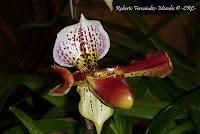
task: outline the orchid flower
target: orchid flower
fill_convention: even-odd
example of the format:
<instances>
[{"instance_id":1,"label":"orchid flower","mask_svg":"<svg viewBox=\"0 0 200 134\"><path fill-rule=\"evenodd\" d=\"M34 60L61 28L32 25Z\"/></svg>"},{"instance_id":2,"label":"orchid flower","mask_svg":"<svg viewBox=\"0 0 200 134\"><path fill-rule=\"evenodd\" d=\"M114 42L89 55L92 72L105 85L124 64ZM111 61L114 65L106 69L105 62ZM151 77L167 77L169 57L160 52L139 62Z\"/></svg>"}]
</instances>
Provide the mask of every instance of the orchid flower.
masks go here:
<instances>
[{"instance_id":1,"label":"orchid flower","mask_svg":"<svg viewBox=\"0 0 200 134\"><path fill-rule=\"evenodd\" d=\"M107 33L104 29L99 21L93 20L88 20L81 14L80 22L76 24L66 27L60 31L57 35L57 37L53 51L53 57L56 63L60 65L60 66L54 64L52 67L54 71L61 75L64 81L64 83L57 86L51 90L49 94L55 96L61 96L66 95L72 86L77 86L77 90L80 95L79 110L82 116L91 121L95 124L96 128L98 134L100 134L103 125L106 120L112 116L113 112L113 108L127 109L131 108L134 102L133 90L131 90L129 86L126 82L126 77L132 77L136 76L140 77L144 76L157 77L163 78L172 72L172 64L169 57L167 53L161 50L158 54L149 53L144 60L139 61L133 60L130 65L126 66L116 66L112 68L99 69L98 66L97 61L104 57L108 51L110 47L110 42L109 37ZM75 67L79 70L73 73L72 73L64 67Z\"/></svg>"}]
</instances>

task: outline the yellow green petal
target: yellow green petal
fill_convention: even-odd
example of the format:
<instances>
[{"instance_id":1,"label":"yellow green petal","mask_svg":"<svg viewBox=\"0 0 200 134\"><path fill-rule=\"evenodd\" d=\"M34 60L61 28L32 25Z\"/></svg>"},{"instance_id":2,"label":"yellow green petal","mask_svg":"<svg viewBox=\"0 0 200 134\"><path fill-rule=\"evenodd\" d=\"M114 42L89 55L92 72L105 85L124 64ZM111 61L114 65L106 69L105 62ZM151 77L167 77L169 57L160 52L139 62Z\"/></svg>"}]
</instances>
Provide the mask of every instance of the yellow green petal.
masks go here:
<instances>
[{"instance_id":1,"label":"yellow green petal","mask_svg":"<svg viewBox=\"0 0 200 134\"><path fill-rule=\"evenodd\" d=\"M101 132L102 127L105 121L112 116L113 112L113 110L112 108L107 106L104 104L91 93L89 89L89 86L86 82L85 84L79 85L77 88L77 90L80 95L79 110L82 116L89 120L91 120L94 124L96 128L98 134L102 133Z\"/></svg>"}]
</instances>

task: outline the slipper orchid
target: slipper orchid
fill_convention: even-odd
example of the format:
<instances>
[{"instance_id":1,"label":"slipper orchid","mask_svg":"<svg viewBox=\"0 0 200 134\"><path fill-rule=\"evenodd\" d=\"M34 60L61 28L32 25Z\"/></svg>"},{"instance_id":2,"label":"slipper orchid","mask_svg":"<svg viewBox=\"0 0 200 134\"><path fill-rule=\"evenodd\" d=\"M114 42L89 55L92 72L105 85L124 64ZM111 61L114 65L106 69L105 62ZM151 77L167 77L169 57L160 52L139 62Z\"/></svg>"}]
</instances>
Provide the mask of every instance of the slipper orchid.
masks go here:
<instances>
[{"instance_id":1,"label":"slipper orchid","mask_svg":"<svg viewBox=\"0 0 200 134\"><path fill-rule=\"evenodd\" d=\"M68 26L63 29L58 33L53 52L53 57L56 63L61 66L56 65L52 66L55 71L63 77L64 83L55 87L51 90L49 94L55 96L62 96L68 93L69 89L73 86L77 86L77 90L80 95L79 110L82 116L94 123L96 127L97 133L100 133L104 122L113 115L113 108L127 109L131 108L134 102L134 97L132 91L129 86L126 82L126 77L143 76L158 77L162 78L166 76L172 72L172 65L169 57L167 53L161 50L158 54L149 53L144 60L139 61L133 60L130 65L126 66L117 66L112 68L100 69L98 67L97 61L105 56L108 51L110 46L110 42L109 37L107 33L103 28L100 22L95 20L88 20L81 14L80 22L74 25ZM78 71L71 73L64 67L76 67Z\"/></svg>"}]
</instances>

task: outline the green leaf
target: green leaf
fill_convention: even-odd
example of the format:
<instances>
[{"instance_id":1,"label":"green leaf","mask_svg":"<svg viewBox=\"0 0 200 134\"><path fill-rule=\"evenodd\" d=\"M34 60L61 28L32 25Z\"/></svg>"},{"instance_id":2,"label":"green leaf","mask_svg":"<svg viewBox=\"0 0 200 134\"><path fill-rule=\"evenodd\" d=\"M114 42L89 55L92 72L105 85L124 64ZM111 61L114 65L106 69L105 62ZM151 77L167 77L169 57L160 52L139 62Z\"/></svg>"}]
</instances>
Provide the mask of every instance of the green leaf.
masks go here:
<instances>
[{"instance_id":1,"label":"green leaf","mask_svg":"<svg viewBox=\"0 0 200 134\"><path fill-rule=\"evenodd\" d=\"M186 79L182 77L175 73L172 73L169 77L177 86L177 87L186 91L189 91L194 88L194 86L190 81L184 80Z\"/></svg>"},{"instance_id":2,"label":"green leaf","mask_svg":"<svg viewBox=\"0 0 200 134\"><path fill-rule=\"evenodd\" d=\"M9 81L5 82L5 83L0 85L0 114L1 112L3 107L8 97L13 91L15 88L17 84Z\"/></svg>"},{"instance_id":3,"label":"green leaf","mask_svg":"<svg viewBox=\"0 0 200 134\"><path fill-rule=\"evenodd\" d=\"M42 77L33 75L17 74L0 74L0 82L4 83L5 82L9 82L7 81L18 84L23 84L29 88L33 90L35 90L42 87L48 83L50 85L52 85L56 83L54 82L49 80Z\"/></svg>"},{"instance_id":4,"label":"green leaf","mask_svg":"<svg viewBox=\"0 0 200 134\"><path fill-rule=\"evenodd\" d=\"M184 14L184 12L181 12L174 14L166 18L166 19L162 21L154 28L148 33L147 34L147 38L153 34L155 34L160 31L160 30L164 28L170 23L175 20L175 19L183 14Z\"/></svg>"},{"instance_id":5,"label":"green leaf","mask_svg":"<svg viewBox=\"0 0 200 134\"><path fill-rule=\"evenodd\" d=\"M26 127L31 134L43 134L43 132L36 126L35 126L31 117L18 108L14 107L10 107L10 109L18 118Z\"/></svg>"},{"instance_id":6,"label":"green leaf","mask_svg":"<svg viewBox=\"0 0 200 134\"><path fill-rule=\"evenodd\" d=\"M51 103L56 106L65 106L63 105L67 104L67 100L66 96L50 96L49 93L50 89L51 90L49 87L48 89L45 93L41 94L42 97Z\"/></svg>"},{"instance_id":7,"label":"green leaf","mask_svg":"<svg viewBox=\"0 0 200 134\"><path fill-rule=\"evenodd\" d=\"M65 122L66 118L65 120L51 119L40 119L42 120L38 120L33 122L34 126L35 126L40 129L43 133L61 132L67 132L69 134L74 134L76 131L77 127L77 123L72 120L66 121Z\"/></svg>"},{"instance_id":8,"label":"green leaf","mask_svg":"<svg viewBox=\"0 0 200 134\"><path fill-rule=\"evenodd\" d=\"M138 99L135 103L136 106L145 107L155 108L162 109L169 105L170 103L171 102L163 101L153 101L145 100L141 99L141 100Z\"/></svg>"},{"instance_id":9,"label":"green leaf","mask_svg":"<svg viewBox=\"0 0 200 134\"><path fill-rule=\"evenodd\" d=\"M66 113L66 111L64 107L62 106L57 106L52 108L42 117L45 118L55 119L58 118L63 118Z\"/></svg>"},{"instance_id":10,"label":"green leaf","mask_svg":"<svg viewBox=\"0 0 200 134\"><path fill-rule=\"evenodd\" d=\"M111 128L110 126L106 125L105 124L102 130L102 134L116 134Z\"/></svg>"},{"instance_id":11,"label":"green leaf","mask_svg":"<svg viewBox=\"0 0 200 134\"><path fill-rule=\"evenodd\" d=\"M129 117L117 115L118 114L114 114L111 122L109 125L109 126L113 131L115 134L132 134L133 132L132 133L133 125L133 119Z\"/></svg>"},{"instance_id":12,"label":"green leaf","mask_svg":"<svg viewBox=\"0 0 200 134\"><path fill-rule=\"evenodd\" d=\"M0 101L1 102L5 101L9 95L17 85L22 84L26 86L31 90L35 92L37 92L45 99L53 104L57 106L62 105L63 105L66 103L66 99L64 96L58 97L54 97L49 95L48 93L52 87L53 88L57 83L57 82L50 80L46 78L34 75L16 74L0 74L0 82L4 83L2 84L9 83L6 87L0 85L0 88L4 88L1 90L0 91ZM0 108L2 108L4 103L0 103ZM5 99L3 100L1 100L1 99ZM38 90L41 89L43 90Z\"/></svg>"},{"instance_id":13,"label":"green leaf","mask_svg":"<svg viewBox=\"0 0 200 134\"><path fill-rule=\"evenodd\" d=\"M176 105L178 106L180 110L182 110L186 108L188 108L196 104L199 104L200 102L200 96L199 98L200 92L200 87L196 87L198 88L191 90L191 91L186 93L186 94L182 96L178 99L177 100L175 103L175 105Z\"/></svg>"},{"instance_id":14,"label":"green leaf","mask_svg":"<svg viewBox=\"0 0 200 134\"><path fill-rule=\"evenodd\" d=\"M177 127L177 123L173 120L171 120L171 122L170 120L166 126L165 127L165 131L164 129L165 134L169 131L176 127Z\"/></svg>"},{"instance_id":15,"label":"green leaf","mask_svg":"<svg viewBox=\"0 0 200 134\"><path fill-rule=\"evenodd\" d=\"M199 121L200 117L200 111L194 108L190 108L192 109L189 109L189 115L191 118L192 123L194 126L198 134L199 132L200 134L200 125Z\"/></svg>"},{"instance_id":16,"label":"green leaf","mask_svg":"<svg viewBox=\"0 0 200 134\"><path fill-rule=\"evenodd\" d=\"M138 77L131 77L133 78L129 78L127 79L128 83L128 84L133 90L135 97L137 100L143 98L148 88L148 85L146 83L146 79L145 79Z\"/></svg>"},{"instance_id":17,"label":"green leaf","mask_svg":"<svg viewBox=\"0 0 200 134\"><path fill-rule=\"evenodd\" d=\"M144 95L144 97L142 97L146 100L153 101L159 101L159 99L153 95L152 94L149 90L149 88Z\"/></svg>"},{"instance_id":18,"label":"green leaf","mask_svg":"<svg viewBox=\"0 0 200 134\"><path fill-rule=\"evenodd\" d=\"M168 134L180 134L193 131L194 129L192 124L191 121L189 121L184 123L183 123L180 125L174 128L167 133Z\"/></svg>"},{"instance_id":19,"label":"green leaf","mask_svg":"<svg viewBox=\"0 0 200 134\"><path fill-rule=\"evenodd\" d=\"M134 107L129 110L115 109L114 113L121 115L133 117L140 118L150 119L154 118L154 117L158 112L159 114L160 109L154 108L146 107L132 106Z\"/></svg>"},{"instance_id":20,"label":"green leaf","mask_svg":"<svg viewBox=\"0 0 200 134\"><path fill-rule=\"evenodd\" d=\"M150 92L160 100L163 101L170 101L170 102L174 100L176 96L176 93L164 82L165 81L159 78L150 78L148 79L149 87Z\"/></svg>"},{"instance_id":21,"label":"green leaf","mask_svg":"<svg viewBox=\"0 0 200 134\"><path fill-rule=\"evenodd\" d=\"M121 46L129 49L133 51L135 51L139 52L143 54L146 52L148 52L150 48L146 48L148 47L142 45L138 43L132 39L127 37L121 36L114 34L109 34L110 40L115 43L116 43Z\"/></svg>"},{"instance_id":22,"label":"green leaf","mask_svg":"<svg viewBox=\"0 0 200 134\"><path fill-rule=\"evenodd\" d=\"M79 124L72 119L68 118L68 119L66 118L64 119L42 119L40 120L32 121L33 125L39 129L44 133L47 134L45 133L62 132L67 132L67 134L74 134L79 132L79 129L82 130L80 129L82 129L80 125L79 127ZM25 133L21 127L17 126L15 127L14 127L4 132L4 134L21 134ZM78 129L76 128L80 128Z\"/></svg>"},{"instance_id":23,"label":"green leaf","mask_svg":"<svg viewBox=\"0 0 200 134\"><path fill-rule=\"evenodd\" d=\"M146 132L146 134L164 134L165 132L165 128L167 124L171 121L174 115L177 110L177 107L172 105L173 106L170 106L165 109L157 116L153 119L149 127Z\"/></svg>"},{"instance_id":24,"label":"green leaf","mask_svg":"<svg viewBox=\"0 0 200 134\"><path fill-rule=\"evenodd\" d=\"M177 66L176 65L175 72L176 73L183 78L188 81L197 85L199 85L200 83L200 78L199 75L200 77L200 72L199 72L195 70L196 71L188 70L187 69Z\"/></svg>"},{"instance_id":25,"label":"green leaf","mask_svg":"<svg viewBox=\"0 0 200 134\"><path fill-rule=\"evenodd\" d=\"M139 118L152 119L163 109L168 106L169 106L170 103L169 102L157 101L153 100L155 101L145 100L136 100L136 101L132 108L128 110L119 109L115 109L114 113L117 114L126 116ZM183 111L179 111L178 113L173 116L173 119L180 119L187 118L187 114Z\"/></svg>"},{"instance_id":26,"label":"green leaf","mask_svg":"<svg viewBox=\"0 0 200 134\"><path fill-rule=\"evenodd\" d=\"M104 25L102 26L107 26L105 27L116 29L121 31L127 34L132 37L137 38L144 38L144 34L140 31L128 26L124 25L111 22L103 20L99 19L101 20L98 19L96 20L102 21L100 22Z\"/></svg>"},{"instance_id":27,"label":"green leaf","mask_svg":"<svg viewBox=\"0 0 200 134\"><path fill-rule=\"evenodd\" d=\"M25 134L25 133L21 127L17 126L15 127L14 127L2 133L5 134Z\"/></svg>"},{"instance_id":28,"label":"green leaf","mask_svg":"<svg viewBox=\"0 0 200 134\"><path fill-rule=\"evenodd\" d=\"M134 105L131 109L127 110L117 109L116 108L114 112L117 114L127 116L141 118L151 119L154 118L155 115L159 113L162 108L166 107L169 103L167 102L154 101L136 100L135 104Z\"/></svg>"}]
</instances>

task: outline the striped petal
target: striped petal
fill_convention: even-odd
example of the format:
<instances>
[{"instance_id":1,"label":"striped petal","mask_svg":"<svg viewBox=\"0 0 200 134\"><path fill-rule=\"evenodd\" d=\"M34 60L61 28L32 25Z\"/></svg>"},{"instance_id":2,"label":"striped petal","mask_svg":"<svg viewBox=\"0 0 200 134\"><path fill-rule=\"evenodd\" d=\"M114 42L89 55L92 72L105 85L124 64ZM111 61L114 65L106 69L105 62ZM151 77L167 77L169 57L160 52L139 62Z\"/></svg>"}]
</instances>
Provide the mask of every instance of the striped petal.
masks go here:
<instances>
[{"instance_id":1,"label":"striped petal","mask_svg":"<svg viewBox=\"0 0 200 134\"><path fill-rule=\"evenodd\" d=\"M151 53L147 54L145 59L140 61L133 60L130 65L126 66L118 66L116 69L120 70L124 72L126 77L132 77L136 76L140 77L143 76L158 77L163 78L167 76L172 72L173 68L171 61L167 53L163 51L161 51L157 54L153 54Z\"/></svg>"},{"instance_id":2,"label":"striped petal","mask_svg":"<svg viewBox=\"0 0 200 134\"><path fill-rule=\"evenodd\" d=\"M97 60L98 60L105 56L108 51L110 46L110 42L109 37L107 33L104 29L99 21L93 20L87 20L82 13L79 23L69 26L68 26L63 29L58 33L53 52L53 55L55 62L62 66L69 67L77 67L79 70L84 71L93 70L96 68L97 64Z\"/></svg>"},{"instance_id":3,"label":"striped petal","mask_svg":"<svg viewBox=\"0 0 200 134\"><path fill-rule=\"evenodd\" d=\"M62 96L68 93L70 89L73 84L74 80L73 76L70 72L70 71L64 68L58 66L54 64L52 67L53 70L60 75L61 75L64 81L64 83L59 85L58 85L49 92L49 95L56 96Z\"/></svg>"},{"instance_id":4,"label":"striped petal","mask_svg":"<svg viewBox=\"0 0 200 134\"><path fill-rule=\"evenodd\" d=\"M104 78L88 76L86 78L88 82L92 88L92 90L91 90L95 95L96 96L109 106L122 109L129 109L132 107L134 100L133 96L127 83L126 83L124 75L117 75L115 74Z\"/></svg>"},{"instance_id":5,"label":"striped petal","mask_svg":"<svg viewBox=\"0 0 200 134\"><path fill-rule=\"evenodd\" d=\"M80 85L77 87L77 91L78 91L80 95L79 110L82 116L90 120L94 123L98 134L100 134L102 127L105 121L112 116L113 112L113 110L112 108L107 106L104 104L98 99L90 92L89 87L87 83Z\"/></svg>"}]
</instances>

